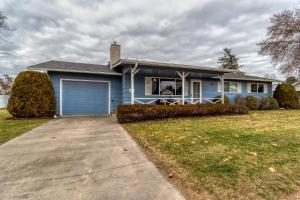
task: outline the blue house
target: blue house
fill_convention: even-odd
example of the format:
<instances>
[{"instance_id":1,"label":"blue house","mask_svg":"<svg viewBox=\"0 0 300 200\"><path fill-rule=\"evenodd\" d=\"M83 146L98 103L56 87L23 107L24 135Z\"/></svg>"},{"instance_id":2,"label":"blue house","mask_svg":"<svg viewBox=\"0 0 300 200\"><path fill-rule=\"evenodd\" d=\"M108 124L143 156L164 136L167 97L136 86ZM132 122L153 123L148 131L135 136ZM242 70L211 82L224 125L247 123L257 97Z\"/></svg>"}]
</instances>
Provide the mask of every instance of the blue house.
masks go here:
<instances>
[{"instance_id":1,"label":"blue house","mask_svg":"<svg viewBox=\"0 0 300 200\"><path fill-rule=\"evenodd\" d=\"M59 61L50 61L28 67L29 70L37 70L46 72L53 84L55 92L57 107L57 114L61 116L86 115L96 115L109 114L115 111L118 105L123 104L152 104L156 103L173 105L176 104L190 104L224 102L224 95L226 95L232 103L237 95L246 96L251 95L260 98L272 96L272 82L277 81L271 79L246 75L233 70L217 68L167 63L153 62L141 60L121 59L121 46L115 42L110 46L110 60L108 65L103 65L76 63Z\"/></svg>"}]
</instances>

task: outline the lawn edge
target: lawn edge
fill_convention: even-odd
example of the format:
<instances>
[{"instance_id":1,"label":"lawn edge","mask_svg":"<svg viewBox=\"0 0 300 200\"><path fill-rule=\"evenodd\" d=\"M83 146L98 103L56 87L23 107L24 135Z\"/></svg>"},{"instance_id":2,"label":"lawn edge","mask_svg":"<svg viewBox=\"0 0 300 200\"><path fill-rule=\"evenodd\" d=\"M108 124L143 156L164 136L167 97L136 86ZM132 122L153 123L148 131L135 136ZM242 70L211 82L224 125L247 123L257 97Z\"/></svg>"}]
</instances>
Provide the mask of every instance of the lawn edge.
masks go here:
<instances>
[{"instance_id":1,"label":"lawn edge","mask_svg":"<svg viewBox=\"0 0 300 200\"><path fill-rule=\"evenodd\" d=\"M33 127L30 129L26 131L21 133L14 137L2 143L0 143L0 146L3 146L14 140L23 136L27 133L34 130L35 129L52 121L52 119L46 118L44 119L48 121L46 121L34 127ZM25 118L24 120L26 120Z\"/></svg>"},{"instance_id":2,"label":"lawn edge","mask_svg":"<svg viewBox=\"0 0 300 200\"><path fill-rule=\"evenodd\" d=\"M150 148L137 138L128 131L125 126L121 125L126 132L140 148L146 156L155 166L171 184L175 186L187 200L213 200L214 198L207 193L203 192L204 193L200 193L194 189L196 186L196 182L193 177L189 176L187 172L182 168L176 164L175 160L173 160L168 156L167 156L158 149L154 147ZM170 174L173 176L170 178ZM168 160L169 162L165 161Z\"/></svg>"}]
</instances>

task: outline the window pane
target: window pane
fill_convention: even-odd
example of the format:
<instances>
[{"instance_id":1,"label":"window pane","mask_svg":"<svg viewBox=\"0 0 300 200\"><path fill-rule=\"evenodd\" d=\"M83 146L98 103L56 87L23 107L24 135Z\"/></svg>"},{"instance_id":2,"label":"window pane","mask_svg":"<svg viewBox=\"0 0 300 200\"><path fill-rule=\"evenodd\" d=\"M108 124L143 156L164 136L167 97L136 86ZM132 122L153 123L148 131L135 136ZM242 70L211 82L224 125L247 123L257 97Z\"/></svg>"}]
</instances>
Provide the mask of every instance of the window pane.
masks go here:
<instances>
[{"instance_id":1,"label":"window pane","mask_svg":"<svg viewBox=\"0 0 300 200\"><path fill-rule=\"evenodd\" d=\"M160 95L175 95L175 80L173 79L160 79Z\"/></svg>"},{"instance_id":2,"label":"window pane","mask_svg":"<svg viewBox=\"0 0 300 200\"><path fill-rule=\"evenodd\" d=\"M159 79L157 78L153 78L152 81L152 95L159 95Z\"/></svg>"},{"instance_id":3,"label":"window pane","mask_svg":"<svg viewBox=\"0 0 300 200\"><path fill-rule=\"evenodd\" d=\"M258 91L259 93L263 93L264 91L264 84L258 84Z\"/></svg>"},{"instance_id":4,"label":"window pane","mask_svg":"<svg viewBox=\"0 0 300 200\"><path fill-rule=\"evenodd\" d=\"M176 80L176 95L182 95L182 81L180 80Z\"/></svg>"},{"instance_id":5,"label":"window pane","mask_svg":"<svg viewBox=\"0 0 300 200\"><path fill-rule=\"evenodd\" d=\"M256 93L257 91L257 84L251 84L251 92L252 92Z\"/></svg>"},{"instance_id":6,"label":"window pane","mask_svg":"<svg viewBox=\"0 0 300 200\"><path fill-rule=\"evenodd\" d=\"M236 94L237 90L237 83L234 82L230 82L230 92L235 92Z\"/></svg>"},{"instance_id":7,"label":"window pane","mask_svg":"<svg viewBox=\"0 0 300 200\"><path fill-rule=\"evenodd\" d=\"M228 82L224 82L224 92L230 92L230 88L229 90L230 86L229 87L230 83Z\"/></svg>"}]
</instances>

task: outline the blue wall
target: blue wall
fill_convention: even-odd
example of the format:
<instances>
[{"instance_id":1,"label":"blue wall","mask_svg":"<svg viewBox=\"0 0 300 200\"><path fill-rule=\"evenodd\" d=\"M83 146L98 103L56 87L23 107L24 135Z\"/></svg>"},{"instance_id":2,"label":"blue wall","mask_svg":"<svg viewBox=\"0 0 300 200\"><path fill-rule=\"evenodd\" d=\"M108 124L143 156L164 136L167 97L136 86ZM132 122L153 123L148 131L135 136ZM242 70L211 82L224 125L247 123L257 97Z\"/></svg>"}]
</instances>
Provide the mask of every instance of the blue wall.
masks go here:
<instances>
[{"instance_id":1,"label":"blue wall","mask_svg":"<svg viewBox=\"0 0 300 200\"><path fill-rule=\"evenodd\" d=\"M56 99L56 110L57 114L59 114L60 104L60 80L61 78L66 79L74 79L91 80L95 80L110 81L111 83L111 112L115 111L118 105L122 103L122 77L120 76L105 75L93 74L73 73L57 72L56 72L48 72L51 81L52 81L55 93Z\"/></svg>"},{"instance_id":2,"label":"blue wall","mask_svg":"<svg viewBox=\"0 0 300 200\"><path fill-rule=\"evenodd\" d=\"M202 80L202 98L213 98L222 94L218 90L218 79L196 77L193 73L185 79L188 81L188 94L187 98L191 98L191 79L197 79ZM154 72L152 74L148 73L138 72L135 76L135 98L157 98L161 97L168 98L176 97L181 98L181 96L154 96L156 95L146 96L145 93L145 77L158 77L179 78L179 76L172 73L171 72L169 76L165 75L160 75ZM228 96L231 102L234 102L236 95L249 96L249 95L254 96L258 98L268 97L272 97L272 84L268 82L268 93L247 93L247 82L242 80L242 89L242 93L231 93L225 92L225 95ZM130 92L129 92L131 80L130 79L130 71L123 74L123 103L126 104L130 103ZM241 81L236 81L232 80L235 82L241 82ZM253 82L255 81L250 81Z\"/></svg>"},{"instance_id":3,"label":"blue wall","mask_svg":"<svg viewBox=\"0 0 300 200\"><path fill-rule=\"evenodd\" d=\"M248 93L247 88L247 86L248 82L246 81L242 81L242 88L242 93L226 93L225 91L225 95L229 98L231 102L235 102L235 99L236 95L247 96L254 96L258 98L272 97L273 93L272 92L272 83L268 82L267 85L267 93ZM251 83L265 83L263 82L249 81ZM236 81L232 80L235 82L241 82L241 81Z\"/></svg>"},{"instance_id":4,"label":"blue wall","mask_svg":"<svg viewBox=\"0 0 300 200\"><path fill-rule=\"evenodd\" d=\"M60 78L69 79L98 80L111 81L111 112L114 112L119 104L126 104L130 103L130 91L129 93L130 85L130 71L124 72L122 76L103 75L95 74L71 73L59 72L48 72L50 78L53 83L56 99L57 104L56 108L57 110L57 114L59 114L60 104ZM179 78L175 71L144 71L142 70L136 74L135 79L135 98L145 98L150 97L154 98L162 96L145 96L145 77L162 77ZM205 77L205 74L198 74L192 73L187 77L188 85L188 94L187 98L191 98L191 79L197 79L202 80L202 98L213 98L219 95L218 88L218 79L214 79ZM247 82L243 80L242 85L242 93L225 93L230 99L233 103L236 95L240 95L245 96L251 95L255 96L259 98L266 97L272 97L272 84L268 82L268 93L247 93ZM162 97L171 98L171 96L164 96ZM179 98L182 96L175 96Z\"/></svg>"}]
</instances>

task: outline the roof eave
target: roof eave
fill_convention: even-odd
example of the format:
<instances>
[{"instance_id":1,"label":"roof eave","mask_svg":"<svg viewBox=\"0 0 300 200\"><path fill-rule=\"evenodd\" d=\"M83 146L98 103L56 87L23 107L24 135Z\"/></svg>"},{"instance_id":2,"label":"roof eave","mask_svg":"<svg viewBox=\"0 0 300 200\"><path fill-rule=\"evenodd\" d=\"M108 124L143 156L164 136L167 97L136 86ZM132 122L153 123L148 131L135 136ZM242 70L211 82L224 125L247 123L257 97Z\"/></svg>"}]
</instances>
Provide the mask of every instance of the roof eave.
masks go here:
<instances>
[{"instance_id":1,"label":"roof eave","mask_svg":"<svg viewBox=\"0 0 300 200\"><path fill-rule=\"evenodd\" d=\"M298 81L294 83L291 85L295 86L299 84L300 84L300 81Z\"/></svg>"},{"instance_id":2,"label":"roof eave","mask_svg":"<svg viewBox=\"0 0 300 200\"><path fill-rule=\"evenodd\" d=\"M235 70L227 69L223 69L206 67L194 66L184 65L184 63L181 67L180 64L176 64L160 63L144 61L134 60L124 60L120 59L120 60L113 65L112 65L111 69L123 64L133 64L137 63L141 65L144 65L152 67L162 67L176 69L182 69L189 70L202 71L220 73L229 73L238 72Z\"/></svg>"},{"instance_id":3,"label":"roof eave","mask_svg":"<svg viewBox=\"0 0 300 200\"><path fill-rule=\"evenodd\" d=\"M37 68L27 67L27 69L32 70L43 70L49 72L49 71L56 72L63 72L78 73L93 74L98 74L109 75L113 75L122 76L122 73L119 73L115 72L117 73L103 72L92 72L88 71L74 70L67 70L55 69L41 68Z\"/></svg>"},{"instance_id":4,"label":"roof eave","mask_svg":"<svg viewBox=\"0 0 300 200\"><path fill-rule=\"evenodd\" d=\"M265 79L255 78L257 79L253 78L236 78L224 77L225 80L240 80L249 81L253 81L268 82L281 82L283 81L272 79ZM215 78L217 79L217 77L212 77Z\"/></svg>"}]
</instances>

